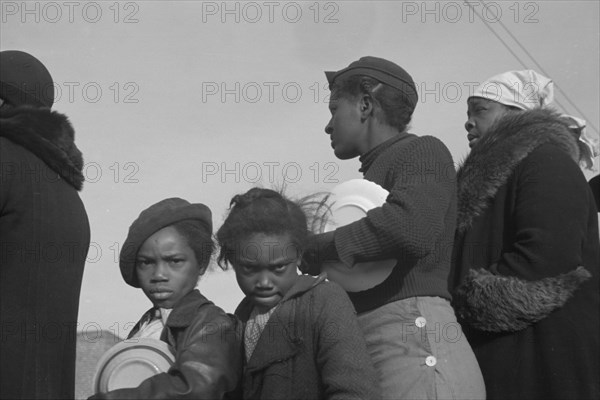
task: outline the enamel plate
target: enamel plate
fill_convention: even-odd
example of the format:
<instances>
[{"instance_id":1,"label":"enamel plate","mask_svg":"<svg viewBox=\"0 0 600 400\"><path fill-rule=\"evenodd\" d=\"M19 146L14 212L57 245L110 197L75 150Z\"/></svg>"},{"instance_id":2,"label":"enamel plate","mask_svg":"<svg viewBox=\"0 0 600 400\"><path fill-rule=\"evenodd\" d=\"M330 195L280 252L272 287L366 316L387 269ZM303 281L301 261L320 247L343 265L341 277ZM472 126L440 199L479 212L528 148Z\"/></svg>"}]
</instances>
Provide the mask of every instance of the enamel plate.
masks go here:
<instances>
[{"instance_id":1,"label":"enamel plate","mask_svg":"<svg viewBox=\"0 0 600 400\"><path fill-rule=\"evenodd\" d=\"M331 215L325 227L325 232L330 231L340 226L346 225L364 217L370 209L380 206L384 204L389 192L380 186L370 181L363 179L354 179L342 183L333 188L330 199Z\"/></svg>"},{"instance_id":2,"label":"enamel plate","mask_svg":"<svg viewBox=\"0 0 600 400\"><path fill-rule=\"evenodd\" d=\"M154 375L168 371L173 364L175 359L168 346L165 342L159 340L146 338L133 338L121 342L109 349L100 359L93 381L93 387L94 393L111 391L116 389L137 387L141 382Z\"/></svg>"},{"instance_id":3,"label":"enamel plate","mask_svg":"<svg viewBox=\"0 0 600 400\"><path fill-rule=\"evenodd\" d=\"M366 216L368 211L373 208L382 206L390 193L380 186L370 181L363 179L354 179L342 183L332 189L329 201L331 214L322 232L327 232L356 221ZM389 275L396 264L396 259L357 263L351 268L342 263L324 263L322 267L323 271L327 272L328 279L341 285L346 291L355 292L369 289L383 282Z\"/></svg>"}]
</instances>

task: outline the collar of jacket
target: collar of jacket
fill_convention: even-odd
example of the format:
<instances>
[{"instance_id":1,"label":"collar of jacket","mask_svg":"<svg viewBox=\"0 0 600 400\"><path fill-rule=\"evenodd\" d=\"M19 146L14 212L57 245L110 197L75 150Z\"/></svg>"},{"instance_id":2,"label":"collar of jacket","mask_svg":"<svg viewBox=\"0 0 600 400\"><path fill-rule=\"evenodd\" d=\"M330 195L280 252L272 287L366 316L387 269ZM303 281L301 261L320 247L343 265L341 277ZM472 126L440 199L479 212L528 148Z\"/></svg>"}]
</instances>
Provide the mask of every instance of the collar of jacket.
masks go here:
<instances>
[{"instance_id":1,"label":"collar of jacket","mask_svg":"<svg viewBox=\"0 0 600 400\"><path fill-rule=\"evenodd\" d=\"M74 129L66 116L48 108L37 108L29 106L21 106L3 110L0 114L0 135L25 148L38 157L72 186L78 190L82 189L84 178L82 171L84 165L82 155L74 141Z\"/></svg>"},{"instance_id":2,"label":"collar of jacket","mask_svg":"<svg viewBox=\"0 0 600 400\"><path fill-rule=\"evenodd\" d=\"M560 119L560 114L548 109L537 109L533 110L511 113L499 120L487 135L480 139L460 166L457 173L458 195L458 221L457 228L459 232L464 232L470 227L474 218L482 214L488 206L500 187L504 185L519 163L536 148L545 144L552 144L564 150L577 164L579 160L579 150L575 137L569 130L567 124Z\"/></svg>"},{"instance_id":3,"label":"collar of jacket","mask_svg":"<svg viewBox=\"0 0 600 400\"><path fill-rule=\"evenodd\" d=\"M187 328L193 321L197 317L199 308L205 305L214 304L201 294L198 290L194 289L183 297L173 308L167 319L166 326L170 328Z\"/></svg>"},{"instance_id":4,"label":"collar of jacket","mask_svg":"<svg viewBox=\"0 0 600 400\"><path fill-rule=\"evenodd\" d=\"M297 281L283 297L279 304L280 307L285 302L306 292L312 288L325 281L327 277L325 273L323 273L316 277L305 275L300 275ZM246 296L236 309L235 313L242 322L246 323L254 306ZM277 312L275 310L274 316Z\"/></svg>"},{"instance_id":5,"label":"collar of jacket","mask_svg":"<svg viewBox=\"0 0 600 400\"><path fill-rule=\"evenodd\" d=\"M290 359L300 352L303 346L302 334L309 327L299 326L296 317L298 310L294 307L293 300L302 294L326 280L326 275L322 274L316 277L301 275L298 280L286 294L271 317L257 344L257 349L260 345L260 350L253 353L251 359L247 361L246 368L249 373L259 371L273 364ZM236 315L246 324L253 306L246 298L242 302L236 311ZM284 336L287 340L276 340ZM262 346L261 343L268 343Z\"/></svg>"},{"instance_id":6,"label":"collar of jacket","mask_svg":"<svg viewBox=\"0 0 600 400\"><path fill-rule=\"evenodd\" d=\"M199 291L195 289L183 297L174 307L167 320L166 327L173 328L185 328L189 326L197 315L199 307L208 304L214 304L199 293ZM152 307L144 313L140 319L132 329L128 335L128 339L132 338L139 330L146 319L148 319L149 315L155 312L156 307ZM166 332L164 329L161 335L161 340L171 344L167 339Z\"/></svg>"}]
</instances>

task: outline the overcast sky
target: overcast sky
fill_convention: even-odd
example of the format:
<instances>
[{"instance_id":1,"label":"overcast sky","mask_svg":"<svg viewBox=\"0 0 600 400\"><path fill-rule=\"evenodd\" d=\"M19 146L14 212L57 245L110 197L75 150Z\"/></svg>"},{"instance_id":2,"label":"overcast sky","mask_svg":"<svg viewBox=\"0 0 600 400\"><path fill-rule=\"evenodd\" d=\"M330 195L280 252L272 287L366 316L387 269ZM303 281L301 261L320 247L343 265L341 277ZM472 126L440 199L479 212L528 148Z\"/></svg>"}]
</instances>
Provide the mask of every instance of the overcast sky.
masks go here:
<instances>
[{"instance_id":1,"label":"overcast sky","mask_svg":"<svg viewBox=\"0 0 600 400\"><path fill-rule=\"evenodd\" d=\"M464 129L467 96L480 81L503 71L530 68L554 78L557 109L588 120L588 127L597 137L599 122L599 1L452 2L369 1L225 2L161 1L37 2L1 1L0 49L20 49L35 55L48 67L56 83L57 99L54 109L69 116L76 130L76 142L84 155L87 181L81 194L91 222L92 242L82 285L79 326L91 335L100 327L123 337L150 304L141 291L125 285L118 269L118 251L129 226L143 208L167 197L178 197L208 205L213 211L215 228L219 228L231 197L256 185L269 186L286 182L289 195L296 196L329 189L344 180L360 177L358 160L340 161L335 158L323 129L329 118L324 70L339 70L365 54L387 58L399 64L413 76L421 96L412 123L412 133L437 136L448 146L457 163L469 152ZM209 271L199 289L218 305L231 313L242 297L232 272Z\"/></svg>"}]
</instances>

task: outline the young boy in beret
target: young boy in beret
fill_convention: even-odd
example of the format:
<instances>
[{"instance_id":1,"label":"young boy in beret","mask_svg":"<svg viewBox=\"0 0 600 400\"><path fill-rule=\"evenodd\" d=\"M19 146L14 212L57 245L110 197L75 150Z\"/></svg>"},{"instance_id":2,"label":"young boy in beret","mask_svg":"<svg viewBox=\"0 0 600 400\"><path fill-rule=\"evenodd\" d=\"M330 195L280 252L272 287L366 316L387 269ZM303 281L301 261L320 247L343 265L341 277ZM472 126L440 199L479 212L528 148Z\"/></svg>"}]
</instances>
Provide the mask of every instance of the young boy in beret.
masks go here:
<instances>
[{"instance_id":1,"label":"young boy in beret","mask_svg":"<svg viewBox=\"0 0 600 400\"><path fill-rule=\"evenodd\" d=\"M195 287L199 278L207 269L214 246L212 239L212 222L210 209L202 204L193 204L178 198L170 198L153 205L141 213L131 226L120 255L120 268L125 282L133 287L141 288L155 306L145 313L130 333L129 338L144 337L159 339L167 343L175 356L175 362L168 372L155 375L134 388L120 389L94 395L93 399L152 398L176 399L180 398L221 399L236 388L241 376L241 337L236 320L204 297ZM219 332L215 333L215 327L219 327Z\"/></svg>"},{"instance_id":2,"label":"young boy in beret","mask_svg":"<svg viewBox=\"0 0 600 400\"><path fill-rule=\"evenodd\" d=\"M367 56L336 72L325 72L331 91L329 107L331 118L325 129L337 158L344 160L359 157L364 178L381 186L390 193L384 205L370 210L364 218L328 233L316 235L313 240L312 251L317 267L320 261L338 258L350 268L357 262L396 259L396 265L388 277L377 286L360 292L350 292L372 358L379 375L384 399L411 398L483 398L485 394L482 377L474 355L462 332L450 303L448 284L456 216L456 196L454 164L449 151L441 141L431 136L417 136L408 132L408 125L419 98L412 77L402 68L389 60Z\"/></svg>"}]
</instances>

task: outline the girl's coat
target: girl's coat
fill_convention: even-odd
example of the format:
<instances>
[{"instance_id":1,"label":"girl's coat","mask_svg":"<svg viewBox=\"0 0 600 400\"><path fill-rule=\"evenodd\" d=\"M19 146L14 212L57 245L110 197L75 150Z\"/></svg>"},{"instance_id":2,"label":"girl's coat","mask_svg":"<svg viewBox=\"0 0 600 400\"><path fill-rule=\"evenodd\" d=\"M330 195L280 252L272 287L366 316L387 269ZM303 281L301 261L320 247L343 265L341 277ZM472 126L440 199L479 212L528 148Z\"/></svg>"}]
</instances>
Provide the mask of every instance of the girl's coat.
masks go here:
<instances>
[{"instance_id":1,"label":"girl's coat","mask_svg":"<svg viewBox=\"0 0 600 400\"><path fill-rule=\"evenodd\" d=\"M302 275L285 296L265 327L253 353L244 368L243 391L244 399L374 399L379 397L378 382L351 304L346 293L337 284L326 281L323 276L316 278ZM246 324L254 306L245 298L236 311L236 315Z\"/></svg>"}]
</instances>

